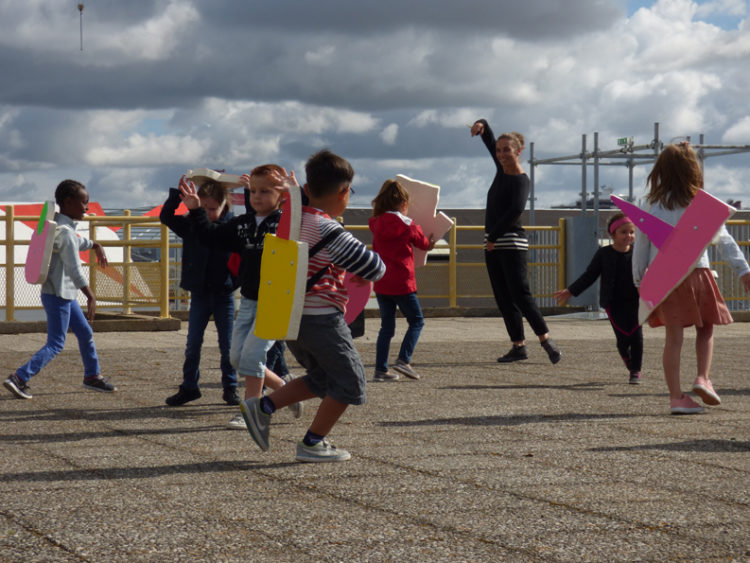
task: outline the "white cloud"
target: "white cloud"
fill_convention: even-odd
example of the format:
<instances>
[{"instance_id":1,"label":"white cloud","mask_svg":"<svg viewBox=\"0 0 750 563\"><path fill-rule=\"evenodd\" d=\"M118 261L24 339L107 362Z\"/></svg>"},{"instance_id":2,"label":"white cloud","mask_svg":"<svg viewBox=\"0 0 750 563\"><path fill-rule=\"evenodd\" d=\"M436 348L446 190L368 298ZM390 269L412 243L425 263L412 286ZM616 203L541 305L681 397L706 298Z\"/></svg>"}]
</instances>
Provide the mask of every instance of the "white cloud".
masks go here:
<instances>
[{"instance_id":1,"label":"white cloud","mask_svg":"<svg viewBox=\"0 0 750 563\"><path fill-rule=\"evenodd\" d=\"M495 169L480 142L469 137L467 125L485 116L496 131L519 130L534 144L537 158L577 153L585 133L591 150L595 130L603 148L612 148L617 137L633 135L638 143L651 142L654 122L660 122L662 138L705 133L708 142L750 143L750 123L746 100L750 85L750 30L735 21L746 16L747 2L660 0L627 18L602 0L579 0L561 5L540 0L517 3L504 21L486 18L502 11L501 3L479 0L469 8L437 0L429 14L385 0L376 9L335 0L323 6L301 7L305 22L290 22L292 8L284 3L251 4L200 0L87 3L84 12L84 53L78 51L78 13L74 5L37 0L19 3L0 0L0 62L10 79L0 88L0 182L21 176L44 192L64 175L90 180L99 199L128 197L113 187L130 175L141 191L131 197L162 200L164 187L186 168L203 165L244 170L261 162L275 162L298 169L311 152L326 145L356 162L358 198L368 202L385 178L402 171L443 186L445 205L481 205ZM574 167L538 167L537 207L576 198L581 170ZM622 187L628 180L624 166L602 170L602 182ZM634 172L640 189L648 167L640 165ZM731 158L750 169L747 155ZM721 28L724 17L732 16L736 24Z\"/></svg>"},{"instance_id":2,"label":"white cloud","mask_svg":"<svg viewBox=\"0 0 750 563\"><path fill-rule=\"evenodd\" d=\"M201 162L211 142L203 141L188 137L182 137L171 135L149 135L133 134L128 137L121 146L114 145L95 147L91 148L86 155L86 162L94 166L121 166L156 165L167 164L175 162Z\"/></svg>"},{"instance_id":3,"label":"white cloud","mask_svg":"<svg viewBox=\"0 0 750 563\"><path fill-rule=\"evenodd\" d=\"M163 60L170 56L184 40L184 35L191 36L196 33L200 33L200 29L195 27L201 17L191 2L181 2L177 0L172 0L164 3L163 8L151 17L134 25L127 26L122 29L108 26L98 31L95 25L86 26L85 39L86 49L93 50L101 49L117 52L128 57L148 61Z\"/></svg>"},{"instance_id":4,"label":"white cloud","mask_svg":"<svg viewBox=\"0 0 750 563\"><path fill-rule=\"evenodd\" d=\"M393 145L396 141L398 135L399 127L397 123L391 123L382 130L380 134L380 137L385 144L389 145Z\"/></svg>"},{"instance_id":5,"label":"white cloud","mask_svg":"<svg viewBox=\"0 0 750 563\"><path fill-rule=\"evenodd\" d=\"M743 16L747 15L747 6L745 0L713 0L715 1L704 2L698 5L695 12L697 17L705 17L717 14L725 14L733 16Z\"/></svg>"},{"instance_id":6,"label":"white cloud","mask_svg":"<svg viewBox=\"0 0 750 563\"><path fill-rule=\"evenodd\" d=\"M750 144L750 116L746 115L727 129L722 138L722 143L733 144Z\"/></svg>"}]
</instances>

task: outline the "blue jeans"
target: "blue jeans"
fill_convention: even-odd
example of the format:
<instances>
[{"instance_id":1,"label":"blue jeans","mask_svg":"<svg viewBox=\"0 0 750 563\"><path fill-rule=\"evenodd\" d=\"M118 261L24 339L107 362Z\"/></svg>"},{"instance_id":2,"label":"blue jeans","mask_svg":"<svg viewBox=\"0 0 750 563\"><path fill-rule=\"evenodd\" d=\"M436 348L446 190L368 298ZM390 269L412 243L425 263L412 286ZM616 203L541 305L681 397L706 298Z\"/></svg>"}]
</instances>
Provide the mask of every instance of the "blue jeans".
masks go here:
<instances>
[{"instance_id":1,"label":"blue jeans","mask_svg":"<svg viewBox=\"0 0 750 563\"><path fill-rule=\"evenodd\" d=\"M190 308L187 340L183 370L183 380L182 387L188 390L195 390L199 388L201 350L203 343L205 330L212 314L218 335L218 342L220 353L220 365L222 373L222 385L224 389L237 388L238 384L236 372L230 361L230 351L234 314L234 298L232 294L227 295L210 293L191 292L191 303Z\"/></svg>"},{"instance_id":2,"label":"blue jeans","mask_svg":"<svg viewBox=\"0 0 750 563\"><path fill-rule=\"evenodd\" d=\"M259 378L264 378L266 355L275 340L265 340L255 336L254 331L257 309L257 301L249 299L243 296L240 305L232 336L232 343L230 353L231 363L241 375Z\"/></svg>"},{"instance_id":3,"label":"blue jeans","mask_svg":"<svg viewBox=\"0 0 750 563\"><path fill-rule=\"evenodd\" d=\"M47 321L47 340L44 346L32 356L26 364L16 370L17 377L25 382L38 373L56 356L63 350L68 329L72 331L77 338L84 367L84 378L97 376L101 372L93 337L93 331L77 301L64 299L55 295L42 293L41 300L46 313Z\"/></svg>"},{"instance_id":4,"label":"blue jeans","mask_svg":"<svg viewBox=\"0 0 750 563\"><path fill-rule=\"evenodd\" d=\"M408 322L408 327L402 342L398 358L406 363L410 362L424 324L424 319L416 292L403 295L392 295L376 294L381 320L381 327L378 335L376 347L376 371L388 372L388 359L390 342L395 333L396 307L400 310Z\"/></svg>"}]
</instances>

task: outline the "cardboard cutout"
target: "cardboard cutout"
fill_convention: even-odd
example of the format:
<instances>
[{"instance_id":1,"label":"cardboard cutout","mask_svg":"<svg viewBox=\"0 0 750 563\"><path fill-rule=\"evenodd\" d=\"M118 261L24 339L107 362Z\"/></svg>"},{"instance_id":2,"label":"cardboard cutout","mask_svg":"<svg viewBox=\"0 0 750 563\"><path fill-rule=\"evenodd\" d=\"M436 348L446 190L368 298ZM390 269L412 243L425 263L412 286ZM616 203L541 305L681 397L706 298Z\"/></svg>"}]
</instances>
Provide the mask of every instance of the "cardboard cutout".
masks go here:
<instances>
[{"instance_id":1,"label":"cardboard cutout","mask_svg":"<svg viewBox=\"0 0 750 563\"><path fill-rule=\"evenodd\" d=\"M29 248L25 265L25 277L27 282L33 284L43 284L46 280L52 255L57 223L53 221L55 210L55 205L54 201L46 201L39 218L37 225L31 236L29 244Z\"/></svg>"},{"instance_id":2,"label":"cardboard cutout","mask_svg":"<svg viewBox=\"0 0 750 563\"><path fill-rule=\"evenodd\" d=\"M345 321L347 325L352 324L366 306L372 294L372 282L367 282L361 285L351 281L354 276L351 272L346 272L344 283L347 290L349 299L346 306Z\"/></svg>"},{"instance_id":3,"label":"cardboard cutout","mask_svg":"<svg viewBox=\"0 0 750 563\"><path fill-rule=\"evenodd\" d=\"M735 212L734 208L712 196L704 190L698 190L690 204L674 227L632 204L612 195L612 202L634 221L636 227L644 233L659 250L657 256L649 266L641 282L640 289L639 322L644 323L653 310L691 273L704 251L718 233L722 226Z\"/></svg>"},{"instance_id":4,"label":"cardboard cutout","mask_svg":"<svg viewBox=\"0 0 750 563\"><path fill-rule=\"evenodd\" d=\"M211 169L205 168L200 168L193 170L187 170L185 175L186 179L193 181L197 187L201 185L203 181L208 180L215 181L224 186L227 190L242 186L239 175L234 175L221 173Z\"/></svg>"},{"instance_id":5,"label":"cardboard cutout","mask_svg":"<svg viewBox=\"0 0 750 563\"><path fill-rule=\"evenodd\" d=\"M269 340L295 340L298 334L304 303L308 266L308 244L297 241L301 224L301 197L299 188L295 186L289 190L289 195L282 206L282 218L287 217L284 227L280 224L276 235L269 234L265 236L262 256L257 310L254 333L257 337Z\"/></svg>"},{"instance_id":6,"label":"cardboard cutout","mask_svg":"<svg viewBox=\"0 0 750 563\"><path fill-rule=\"evenodd\" d=\"M407 215L417 223L428 238L432 235L436 241L443 237L453 225L452 220L442 212L437 212L440 187L436 185L414 179L398 173L396 179L409 193L410 198ZM428 252L414 247L414 259L415 267L425 266Z\"/></svg>"}]
</instances>

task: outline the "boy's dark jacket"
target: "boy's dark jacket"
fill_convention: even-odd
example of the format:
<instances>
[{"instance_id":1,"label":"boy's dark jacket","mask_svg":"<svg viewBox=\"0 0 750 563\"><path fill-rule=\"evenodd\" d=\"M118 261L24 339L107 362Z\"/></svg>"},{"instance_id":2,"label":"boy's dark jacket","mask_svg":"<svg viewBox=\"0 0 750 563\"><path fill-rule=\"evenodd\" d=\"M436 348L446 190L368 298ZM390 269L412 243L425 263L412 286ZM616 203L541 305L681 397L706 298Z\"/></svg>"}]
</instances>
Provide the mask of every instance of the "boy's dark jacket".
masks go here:
<instances>
[{"instance_id":1,"label":"boy's dark jacket","mask_svg":"<svg viewBox=\"0 0 750 563\"><path fill-rule=\"evenodd\" d=\"M200 242L213 248L217 248L230 252L238 252L241 256L241 260L239 272L240 290L243 297L257 301L260 278L261 259L265 235L269 233L275 234L281 217L281 209L276 210L266 217L256 227L256 212L249 206L246 192L246 214L236 216L221 224L213 223L209 221L204 209L200 208L190 211L189 217L194 226L197 237Z\"/></svg>"},{"instance_id":2,"label":"boy's dark jacket","mask_svg":"<svg viewBox=\"0 0 750 563\"><path fill-rule=\"evenodd\" d=\"M632 245L628 252L622 253L615 250L612 246L608 245L599 248L583 274L568 287L573 296L577 296L595 282L601 274L600 289L600 307L607 309L613 302L617 301L623 304L630 302L637 309L639 297L638 291L633 283L632 274ZM620 281L624 290L622 295L615 295L617 266L619 261L623 261L620 265L620 272L626 273Z\"/></svg>"},{"instance_id":3,"label":"boy's dark jacket","mask_svg":"<svg viewBox=\"0 0 750 563\"><path fill-rule=\"evenodd\" d=\"M170 188L168 198L164 204L160 213L160 221L170 229L183 240L183 250L180 288L191 292L228 294L234 291L238 285L238 279L231 275L227 265L231 252L221 249L212 249L199 242L193 222L186 216L176 216L175 212L181 202L179 189ZM225 215L217 220L217 224L223 224L234 216L229 210Z\"/></svg>"}]
</instances>

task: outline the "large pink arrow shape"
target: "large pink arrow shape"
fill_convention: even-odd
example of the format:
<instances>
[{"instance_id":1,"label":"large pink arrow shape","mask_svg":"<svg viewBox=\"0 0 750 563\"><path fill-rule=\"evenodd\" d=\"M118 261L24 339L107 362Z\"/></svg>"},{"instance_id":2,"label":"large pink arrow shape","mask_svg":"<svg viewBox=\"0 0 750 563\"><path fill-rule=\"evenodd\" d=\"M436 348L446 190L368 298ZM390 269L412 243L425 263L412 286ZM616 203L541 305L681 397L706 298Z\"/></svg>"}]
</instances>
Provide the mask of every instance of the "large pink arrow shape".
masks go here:
<instances>
[{"instance_id":1,"label":"large pink arrow shape","mask_svg":"<svg viewBox=\"0 0 750 563\"><path fill-rule=\"evenodd\" d=\"M673 227L648 213L612 195L613 202L634 221L636 225L659 249L657 256L649 266L641 282L640 295L639 322L643 323L654 309L691 273L702 254L725 222L735 212L734 208L712 196L703 190L699 190L681 217L677 224Z\"/></svg>"}]
</instances>

